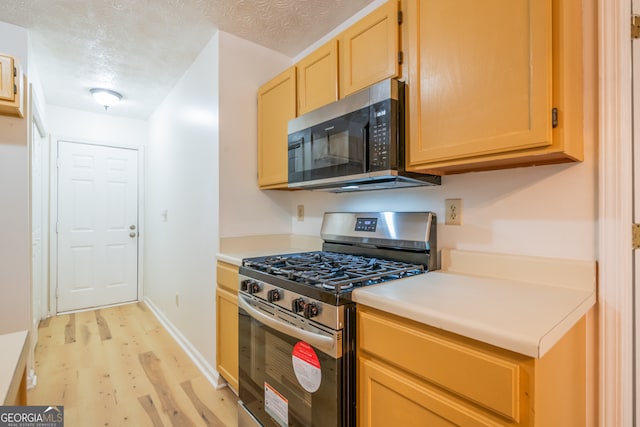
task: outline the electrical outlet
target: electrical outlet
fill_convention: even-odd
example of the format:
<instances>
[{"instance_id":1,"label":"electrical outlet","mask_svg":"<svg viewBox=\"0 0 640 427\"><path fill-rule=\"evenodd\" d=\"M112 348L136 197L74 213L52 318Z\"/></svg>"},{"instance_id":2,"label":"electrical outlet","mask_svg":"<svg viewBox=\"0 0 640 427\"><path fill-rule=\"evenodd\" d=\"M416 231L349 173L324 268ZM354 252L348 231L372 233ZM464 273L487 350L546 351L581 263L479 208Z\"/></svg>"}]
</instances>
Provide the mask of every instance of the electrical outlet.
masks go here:
<instances>
[{"instance_id":1,"label":"electrical outlet","mask_svg":"<svg viewBox=\"0 0 640 427\"><path fill-rule=\"evenodd\" d=\"M445 225L462 225L462 199L445 199Z\"/></svg>"},{"instance_id":2,"label":"electrical outlet","mask_svg":"<svg viewBox=\"0 0 640 427\"><path fill-rule=\"evenodd\" d=\"M304 221L304 205L297 205L297 220L300 222Z\"/></svg>"}]
</instances>

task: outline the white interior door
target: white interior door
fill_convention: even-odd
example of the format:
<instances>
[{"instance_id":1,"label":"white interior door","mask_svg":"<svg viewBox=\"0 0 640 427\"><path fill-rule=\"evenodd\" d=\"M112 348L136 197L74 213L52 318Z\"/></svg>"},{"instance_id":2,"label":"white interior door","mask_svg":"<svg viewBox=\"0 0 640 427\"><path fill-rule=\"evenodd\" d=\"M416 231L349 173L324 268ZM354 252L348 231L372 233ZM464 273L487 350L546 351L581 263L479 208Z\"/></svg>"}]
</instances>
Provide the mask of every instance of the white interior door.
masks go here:
<instances>
[{"instance_id":1,"label":"white interior door","mask_svg":"<svg viewBox=\"0 0 640 427\"><path fill-rule=\"evenodd\" d=\"M57 311L62 312L133 301L137 299L138 207L138 163L136 150L59 141L58 146L58 226Z\"/></svg>"}]
</instances>

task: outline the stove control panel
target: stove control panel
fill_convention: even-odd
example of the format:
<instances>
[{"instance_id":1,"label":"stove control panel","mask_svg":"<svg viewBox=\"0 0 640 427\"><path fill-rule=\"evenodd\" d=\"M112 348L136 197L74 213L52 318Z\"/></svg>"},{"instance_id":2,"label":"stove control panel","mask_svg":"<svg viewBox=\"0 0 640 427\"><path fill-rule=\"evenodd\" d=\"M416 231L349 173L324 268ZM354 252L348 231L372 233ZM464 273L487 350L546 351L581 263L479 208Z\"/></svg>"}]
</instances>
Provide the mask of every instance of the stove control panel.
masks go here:
<instances>
[{"instance_id":1,"label":"stove control panel","mask_svg":"<svg viewBox=\"0 0 640 427\"><path fill-rule=\"evenodd\" d=\"M239 282L239 292L248 294L281 308L302 318L311 320L336 330L342 329L344 325L344 314L343 307L324 303L316 299L285 289L275 286L266 282L248 277L241 274Z\"/></svg>"},{"instance_id":2,"label":"stove control panel","mask_svg":"<svg viewBox=\"0 0 640 427\"><path fill-rule=\"evenodd\" d=\"M375 232L377 227L377 218L357 218L356 220L355 231Z\"/></svg>"}]
</instances>

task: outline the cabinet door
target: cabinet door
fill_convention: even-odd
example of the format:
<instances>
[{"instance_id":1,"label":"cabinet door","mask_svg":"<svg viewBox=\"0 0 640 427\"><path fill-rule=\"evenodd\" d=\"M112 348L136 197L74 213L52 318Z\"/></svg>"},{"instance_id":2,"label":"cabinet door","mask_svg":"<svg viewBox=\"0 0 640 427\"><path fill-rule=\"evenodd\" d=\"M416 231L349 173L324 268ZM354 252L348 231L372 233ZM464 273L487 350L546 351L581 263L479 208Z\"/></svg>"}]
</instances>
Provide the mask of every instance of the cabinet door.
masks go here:
<instances>
[{"instance_id":1,"label":"cabinet door","mask_svg":"<svg viewBox=\"0 0 640 427\"><path fill-rule=\"evenodd\" d=\"M288 181L287 147L288 121L296 117L296 78L295 67L292 67L261 87L258 92L258 181L260 188L266 189L275 188L286 188Z\"/></svg>"},{"instance_id":2,"label":"cabinet door","mask_svg":"<svg viewBox=\"0 0 640 427\"><path fill-rule=\"evenodd\" d=\"M230 292L235 293L237 292L239 284L239 280L238 276L239 272L239 267L225 262L218 261L216 270L217 280L218 286L221 287Z\"/></svg>"},{"instance_id":3,"label":"cabinet door","mask_svg":"<svg viewBox=\"0 0 640 427\"><path fill-rule=\"evenodd\" d=\"M408 58L409 131L410 143L408 163L414 170L416 166L436 166L460 159L551 145L552 128L552 0L492 0L480 2L473 0L448 1L444 0L408 0L407 4Z\"/></svg>"},{"instance_id":4,"label":"cabinet door","mask_svg":"<svg viewBox=\"0 0 640 427\"><path fill-rule=\"evenodd\" d=\"M5 101L13 102L15 98L14 87L14 61L12 57L0 54L0 100Z\"/></svg>"},{"instance_id":5,"label":"cabinet door","mask_svg":"<svg viewBox=\"0 0 640 427\"><path fill-rule=\"evenodd\" d=\"M338 40L332 40L303 59L296 64L297 78L298 115L300 115L335 101L338 99Z\"/></svg>"},{"instance_id":6,"label":"cabinet door","mask_svg":"<svg viewBox=\"0 0 640 427\"><path fill-rule=\"evenodd\" d=\"M340 98L344 97L361 89L365 88L386 78L398 76L400 71L398 58L399 46L398 0L391 0L340 34L339 39Z\"/></svg>"},{"instance_id":7,"label":"cabinet door","mask_svg":"<svg viewBox=\"0 0 640 427\"><path fill-rule=\"evenodd\" d=\"M216 290L216 326L217 338L216 342L217 356L217 368L219 372L229 383L236 390L238 390L238 314L237 295L220 288Z\"/></svg>"},{"instance_id":8,"label":"cabinet door","mask_svg":"<svg viewBox=\"0 0 640 427\"><path fill-rule=\"evenodd\" d=\"M468 426L494 426L509 425L509 423L499 421L497 417L490 416L475 408L471 405L425 383L412 378L390 366L373 359L360 356L358 368L359 381L358 386L358 425L365 427L383 427L390 426L417 427L422 426L439 427Z\"/></svg>"}]
</instances>

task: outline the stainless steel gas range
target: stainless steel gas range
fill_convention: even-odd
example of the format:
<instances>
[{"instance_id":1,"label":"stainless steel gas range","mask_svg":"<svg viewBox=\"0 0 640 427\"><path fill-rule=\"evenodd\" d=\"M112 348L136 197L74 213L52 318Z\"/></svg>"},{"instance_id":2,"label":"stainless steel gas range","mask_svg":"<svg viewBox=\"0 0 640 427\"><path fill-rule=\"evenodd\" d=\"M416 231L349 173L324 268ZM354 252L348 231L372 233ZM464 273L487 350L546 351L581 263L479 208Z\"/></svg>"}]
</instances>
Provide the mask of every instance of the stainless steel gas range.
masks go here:
<instances>
[{"instance_id":1,"label":"stainless steel gas range","mask_svg":"<svg viewBox=\"0 0 640 427\"><path fill-rule=\"evenodd\" d=\"M240 268L238 303L239 311L239 426L355 426L356 384L355 370L356 326L356 306L351 299L351 292L360 287L383 283L425 273L437 268L436 217L432 212L397 212L353 213L336 212L324 214L321 232L323 243L322 251L306 252L244 259Z\"/></svg>"}]
</instances>

